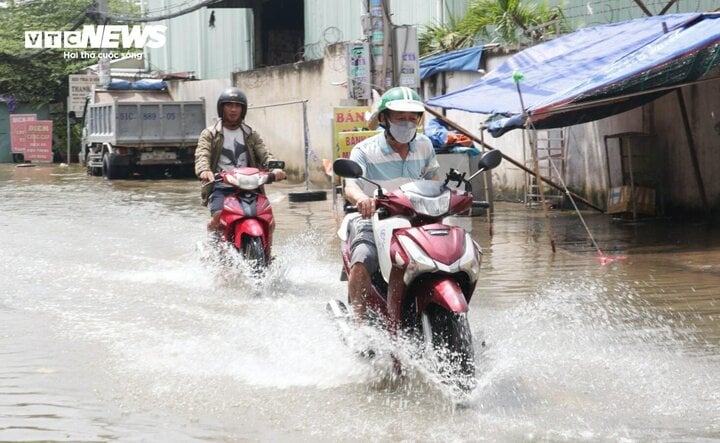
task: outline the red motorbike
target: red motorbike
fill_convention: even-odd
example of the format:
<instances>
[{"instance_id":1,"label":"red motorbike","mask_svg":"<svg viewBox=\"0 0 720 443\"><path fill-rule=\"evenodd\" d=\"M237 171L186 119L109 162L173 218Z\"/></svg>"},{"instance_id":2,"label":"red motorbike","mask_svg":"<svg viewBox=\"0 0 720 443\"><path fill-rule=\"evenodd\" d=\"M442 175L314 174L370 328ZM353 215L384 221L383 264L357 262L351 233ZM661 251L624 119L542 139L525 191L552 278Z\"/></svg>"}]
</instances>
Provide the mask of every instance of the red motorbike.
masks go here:
<instances>
[{"instance_id":1,"label":"red motorbike","mask_svg":"<svg viewBox=\"0 0 720 443\"><path fill-rule=\"evenodd\" d=\"M362 176L362 167L352 160L338 159L333 163L334 172L341 177L361 179L378 186L376 194L376 211L372 217L373 231L378 252L379 272L372 277L372 289L366 298L371 315L371 323L387 330L392 337L405 336L416 345L416 351L433 362L432 368L441 379L466 391L471 390L475 384L475 367L473 343L467 316L469 302L474 292L480 269L481 251L477 243L462 228L442 223L444 218L451 215L467 214L471 207L488 207L487 202L473 202L470 181L475 175L498 166L502 159L501 151L492 150L484 154L479 161L478 171L470 177L451 169L445 181L421 180L409 182L386 194L381 186ZM347 233L348 222L360 214L355 212L347 214L339 231L343 264L343 280L350 273L350 242ZM326 308L335 319L347 319L349 315L346 305L340 300L331 300ZM448 187L452 180L465 184L465 191Z\"/></svg>"},{"instance_id":2,"label":"red motorbike","mask_svg":"<svg viewBox=\"0 0 720 443\"><path fill-rule=\"evenodd\" d=\"M255 270L260 270L266 267L271 261L272 238L275 226L272 209L269 201L261 190L263 185L274 182L274 174L268 171L252 167L238 167L228 171L224 171L216 175L216 182L221 182L232 186L235 192L225 198L223 207L220 217L220 241L232 245ZM270 161L267 169L283 169L285 163L281 161Z\"/></svg>"}]
</instances>

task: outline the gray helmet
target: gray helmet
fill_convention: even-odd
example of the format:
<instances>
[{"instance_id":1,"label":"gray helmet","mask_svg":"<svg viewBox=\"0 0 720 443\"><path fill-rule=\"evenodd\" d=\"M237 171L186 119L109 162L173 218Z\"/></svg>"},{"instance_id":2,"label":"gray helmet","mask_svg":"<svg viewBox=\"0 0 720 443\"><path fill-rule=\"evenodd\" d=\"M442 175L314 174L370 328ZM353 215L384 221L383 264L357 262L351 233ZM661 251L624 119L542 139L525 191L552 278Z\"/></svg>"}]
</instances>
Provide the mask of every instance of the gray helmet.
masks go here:
<instances>
[{"instance_id":1,"label":"gray helmet","mask_svg":"<svg viewBox=\"0 0 720 443\"><path fill-rule=\"evenodd\" d=\"M243 120L247 112L248 101L246 96L239 88L235 87L230 87L223 91L220 95L217 101L217 109L218 117L222 118L222 108L225 103L238 103L242 105L243 109L241 115L241 121Z\"/></svg>"}]
</instances>

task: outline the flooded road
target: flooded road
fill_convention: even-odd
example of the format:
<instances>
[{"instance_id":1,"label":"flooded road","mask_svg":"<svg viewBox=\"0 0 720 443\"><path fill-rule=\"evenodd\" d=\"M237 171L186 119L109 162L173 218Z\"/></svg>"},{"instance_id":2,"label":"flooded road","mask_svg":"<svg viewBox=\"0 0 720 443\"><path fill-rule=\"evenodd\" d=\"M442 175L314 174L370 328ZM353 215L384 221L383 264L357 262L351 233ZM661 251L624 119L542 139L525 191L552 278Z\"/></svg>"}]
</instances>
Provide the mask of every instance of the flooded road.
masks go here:
<instances>
[{"instance_id":1,"label":"flooded road","mask_svg":"<svg viewBox=\"0 0 720 443\"><path fill-rule=\"evenodd\" d=\"M277 220L274 249L277 259L267 276L252 284L222 279L197 247L205 238L206 208L199 205L198 183L190 180L114 181L86 176L81 169L45 165L27 169L0 164L0 441L498 441L687 441L720 440L720 230L710 224L673 225L664 221L617 223L604 214L582 213L598 245L608 257L625 256L604 266L576 214L553 210L551 224L557 252L552 254L548 226L542 212L519 204L499 203L490 225L484 216L463 220L485 252L482 275L470 307L470 322L477 342L482 336L488 344L477 356L478 386L467 403L459 408L443 389L418 372L398 381L384 367L359 361L341 341L324 311L328 298L344 298L345 286L338 280L340 264L332 202L289 203L286 195L298 185L272 184L268 190Z\"/></svg>"}]
</instances>

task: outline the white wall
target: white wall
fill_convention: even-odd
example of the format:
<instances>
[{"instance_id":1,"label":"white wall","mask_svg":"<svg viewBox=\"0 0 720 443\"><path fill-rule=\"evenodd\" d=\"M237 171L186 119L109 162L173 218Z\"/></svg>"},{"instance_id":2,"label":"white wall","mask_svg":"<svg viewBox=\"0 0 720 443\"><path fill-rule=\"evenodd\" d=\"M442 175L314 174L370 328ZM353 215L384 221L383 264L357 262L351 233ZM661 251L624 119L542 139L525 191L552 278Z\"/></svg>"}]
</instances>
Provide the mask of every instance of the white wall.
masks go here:
<instances>
[{"instance_id":1,"label":"white wall","mask_svg":"<svg viewBox=\"0 0 720 443\"><path fill-rule=\"evenodd\" d=\"M209 79L211 80L188 81L171 80L167 81L170 92L174 100L197 100L204 99L206 110L206 125L208 126L215 122L217 117L216 106L217 99L221 92L232 85L230 79Z\"/></svg>"}]
</instances>

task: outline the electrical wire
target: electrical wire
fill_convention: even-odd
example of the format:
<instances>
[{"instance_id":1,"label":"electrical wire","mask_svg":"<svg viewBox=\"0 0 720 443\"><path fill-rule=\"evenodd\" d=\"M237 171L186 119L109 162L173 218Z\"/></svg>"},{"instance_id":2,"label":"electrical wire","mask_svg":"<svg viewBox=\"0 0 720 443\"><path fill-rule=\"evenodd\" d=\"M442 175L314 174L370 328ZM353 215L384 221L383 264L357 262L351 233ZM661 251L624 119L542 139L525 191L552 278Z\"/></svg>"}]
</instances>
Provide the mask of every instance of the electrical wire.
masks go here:
<instances>
[{"instance_id":1,"label":"electrical wire","mask_svg":"<svg viewBox=\"0 0 720 443\"><path fill-rule=\"evenodd\" d=\"M223 1L225 0L204 0L190 7L171 13L149 17L130 17L111 14L103 14L103 16L115 22L124 23L143 23L160 21L177 17L193 12L207 6Z\"/></svg>"}]
</instances>

